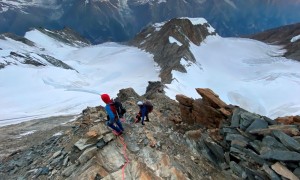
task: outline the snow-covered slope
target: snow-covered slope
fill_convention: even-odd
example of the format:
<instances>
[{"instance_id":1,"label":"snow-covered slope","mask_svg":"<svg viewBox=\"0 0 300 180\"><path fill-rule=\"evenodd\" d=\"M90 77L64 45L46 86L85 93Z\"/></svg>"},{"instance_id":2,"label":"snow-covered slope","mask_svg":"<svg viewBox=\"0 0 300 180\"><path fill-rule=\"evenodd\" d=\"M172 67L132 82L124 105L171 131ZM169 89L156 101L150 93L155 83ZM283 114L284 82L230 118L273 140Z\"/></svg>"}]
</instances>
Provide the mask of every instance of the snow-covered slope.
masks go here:
<instances>
[{"instance_id":1,"label":"snow-covered slope","mask_svg":"<svg viewBox=\"0 0 300 180\"><path fill-rule=\"evenodd\" d=\"M106 43L94 46L88 46L82 47L64 43L47 35L41 31L33 30L25 34L26 40L19 41L9 38L0 38L0 63L8 62L4 68L0 66L0 95L1 99L0 112L0 126L15 123L34 118L67 114L77 114L87 106L104 105L99 97L99 93L108 93L114 97L121 88L133 87L140 95L144 93L149 81L159 80L159 73L160 69L154 61L152 55L136 48L115 43ZM285 52L278 46L272 46L255 40L236 38L223 38L217 35L209 35L198 46L190 42L190 49L196 61L189 61L181 59L181 63L185 68L187 73L172 71L173 79L172 83L167 85L166 91L168 96L174 99L176 94L180 93L195 98L200 98L195 92L194 88L210 88L219 95L226 103L240 106L250 111L271 117L300 114L300 75L299 71L300 63L280 57ZM45 55L64 63L73 68L61 68L50 63L45 59ZM42 65L27 64L21 62L27 57L39 61ZM180 46L187 43L173 36L166 38Z\"/></svg>"},{"instance_id":2,"label":"snow-covered slope","mask_svg":"<svg viewBox=\"0 0 300 180\"><path fill-rule=\"evenodd\" d=\"M182 58L181 62L186 68L188 73L183 73L176 71L172 72L174 80L168 85L167 94L172 97L179 93L185 94L195 98L199 97L194 88L200 87L203 88L210 88L219 95L221 99L228 103L240 106L250 111L274 118L287 115L300 115L300 75L299 71L300 67L300 62L289 60L281 56L285 51L278 46L273 46L254 40L238 38L223 38L219 36L208 36L204 42L199 46L192 44L190 48L194 55L197 61L196 63L187 62Z\"/></svg>"},{"instance_id":3,"label":"snow-covered slope","mask_svg":"<svg viewBox=\"0 0 300 180\"><path fill-rule=\"evenodd\" d=\"M133 47L125 46L114 43L107 43L95 46L90 46L81 48L68 45L50 37L40 31L34 30L26 33L25 37L31 41L34 42L35 46L30 46L12 39L0 39L0 53L1 61L6 61L10 56L11 51L24 54L29 54L36 57L42 61L38 54L43 53L58 59L73 67L74 69L65 69L48 64L45 61L45 66L35 66L21 63L17 63L16 57L9 59L13 62L0 70L0 95L1 99L0 110L0 126L20 122L30 119L57 115L74 114L80 113L87 106L105 105L101 101L99 93L107 93L116 98L119 89L124 88L133 87L138 93L144 94L149 81L158 80L158 69L155 64L151 55Z\"/></svg>"}]
</instances>

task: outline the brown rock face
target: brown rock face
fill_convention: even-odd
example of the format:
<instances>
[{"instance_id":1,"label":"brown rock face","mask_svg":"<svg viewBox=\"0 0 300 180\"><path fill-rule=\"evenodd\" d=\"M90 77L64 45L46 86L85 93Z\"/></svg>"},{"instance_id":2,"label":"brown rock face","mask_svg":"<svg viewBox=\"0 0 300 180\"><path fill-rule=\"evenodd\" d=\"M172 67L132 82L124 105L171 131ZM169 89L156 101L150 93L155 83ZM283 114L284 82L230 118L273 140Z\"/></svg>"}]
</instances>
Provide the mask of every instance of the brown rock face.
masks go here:
<instances>
[{"instance_id":1,"label":"brown rock face","mask_svg":"<svg viewBox=\"0 0 300 180\"><path fill-rule=\"evenodd\" d=\"M194 101L193 107L192 116L196 123L198 123L204 125L205 127L212 128L219 127L220 123L224 118L224 117L221 113L221 112L214 108L203 103L203 101Z\"/></svg>"},{"instance_id":2,"label":"brown rock face","mask_svg":"<svg viewBox=\"0 0 300 180\"><path fill-rule=\"evenodd\" d=\"M179 102L182 121L191 124L197 123L209 128L218 128L220 124L225 118L226 117L230 116L231 112L226 109L224 109L228 107L226 103L219 99L218 95L215 94L212 90L208 89L196 88L197 92L203 97L201 100L195 100L191 98L187 97L183 95L176 95L176 100Z\"/></svg>"},{"instance_id":3,"label":"brown rock face","mask_svg":"<svg viewBox=\"0 0 300 180\"><path fill-rule=\"evenodd\" d=\"M214 93L211 89L205 88L206 89L202 88L196 88L196 91L202 96L204 104L206 104L214 108L223 108L227 106L227 104L222 101L217 94Z\"/></svg>"},{"instance_id":4,"label":"brown rock face","mask_svg":"<svg viewBox=\"0 0 300 180\"><path fill-rule=\"evenodd\" d=\"M192 115L192 106L188 107L190 106L186 106L181 104L179 105L180 109L181 117L182 121L187 123L190 124L194 124L195 121Z\"/></svg>"},{"instance_id":5,"label":"brown rock face","mask_svg":"<svg viewBox=\"0 0 300 180\"><path fill-rule=\"evenodd\" d=\"M280 117L274 120L276 121L276 122L287 125L294 124L299 124L300 126L300 116L289 116L285 117Z\"/></svg>"},{"instance_id":6,"label":"brown rock face","mask_svg":"<svg viewBox=\"0 0 300 180\"><path fill-rule=\"evenodd\" d=\"M193 99L181 94L177 94L179 95L176 95L176 100L182 105L192 107L193 106L193 102L194 100Z\"/></svg>"},{"instance_id":7,"label":"brown rock face","mask_svg":"<svg viewBox=\"0 0 300 180\"><path fill-rule=\"evenodd\" d=\"M181 115L182 121L186 122L190 124L193 124L194 122L194 120L192 116L192 109L194 100L193 99L188 97L184 95L178 94L180 95L176 95L176 100L181 104L179 104Z\"/></svg>"},{"instance_id":8,"label":"brown rock face","mask_svg":"<svg viewBox=\"0 0 300 180\"><path fill-rule=\"evenodd\" d=\"M163 83L170 83L172 80L171 70L176 70L182 72L186 72L186 69L179 63L183 59L187 61L195 62L195 58L189 49L190 44L191 42L196 45L200 45L203 40L209 35L214 33L209 33L208 28L209 24L199 25L193 25L190 20L186 19L171 19L170 21L166 22L163 26L158 28L153 26L151 26L145 29L134 38L130 43L131 44L137 47L145 50L154 54L154 60L158 63L161 68L160 76ZM182 44L172 43L168 39L172 37Z\"/></svg>"}]
</instances>

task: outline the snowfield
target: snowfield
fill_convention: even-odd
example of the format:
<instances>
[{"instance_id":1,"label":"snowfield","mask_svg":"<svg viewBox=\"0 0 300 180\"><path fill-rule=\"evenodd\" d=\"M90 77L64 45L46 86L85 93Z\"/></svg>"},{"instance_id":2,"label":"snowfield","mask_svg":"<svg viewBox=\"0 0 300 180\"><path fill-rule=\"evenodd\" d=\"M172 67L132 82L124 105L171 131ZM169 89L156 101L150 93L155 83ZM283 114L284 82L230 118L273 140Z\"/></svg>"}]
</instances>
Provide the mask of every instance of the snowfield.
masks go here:
<instances>
[{"instance_id":1,"label":"snowfield","mask_svg":"<svg viewBox=\"0 0 300 180\"><path fill-rule=\"evenodd\" d=\"M115 43L107 43L99 45L82 48L76 48L68 46L49 37L36 30L33 30L25 35L25 37L36 43L39 48L44 50L42 52L53 56L63 61L76 70L69 70L51 66L42 66L38 67L22 64L6 66L4 69L0 69L0 94L1 98L0 117L0 126L21 122L31 119L59 115L79 114L82 110L88 106L104 105L100 97L100 93L107 93L116 98L119 89L131 87L141 95L145 93L148 81L155 81L159 80L159 67L154 63L152 55L133 47L125 46ZM4 44L21 44L11 39L7 40L0 39L0 47L4 49L0 51L0 58L4 57L8 58L9 54L7 51L15 51L24 53L41 52L38 48L25 45L20 46L16 49ZM0 63L5 60L1 58Z\"/></svg>"},{"instance_id":2,"label":"snowfield","mask_svg":"<svg viewBox=\"0 0 300 180\"><path fill-rule=\"evenodd\" d=\"M100 98L100 93L107 93L115 97L120 89L131 87L140 95L144 94L149 81L160 81L159 74L160 69L153 59L152 55L136 48L114 43L107 43L85 47L72 47L49 37L37 30L26 33L25 37L35 43L35 46L30 46L8 38L0 40L0 63L7 62L15 62L16 64L7 66L0 70L0 94L1 98L0 111L0 126L17 123L31 119L59 115L79 114L82 110L88 106L104 105ZM300 115L300 72L300 63L295 61L286 59L280 56L285 52L278 46L272 46L255 40L236 38L224 38L217 36L210 36L199 46L190 43L190 48L196 59L196 63L187 62L183 58L181 62L186 68L188 73L172 72L174 79L167 87L166 91L168 96L173 99L178 93L194 98L200 98L194 88L209 88L219 95L222 100L229 104L238 105L250 111L273 118L280 116ZM38 59L40 58L39 54L46 54L56 58L71 66L75 71L56 67L50 64L38 67L19 63L9 55L11 51L19 53L30 54ZM174 37L170 37L168 41L180 44Z\"/></svg>"},{"instance_id":3,"label":"snowfield","mask_svg":"<svg viewBox=\"0 0 300 180\"><path fill-rule=\"evenodd\" d=\"M180 62L186 67L188 74L175 71L171 72L176 80L169 84L167 91L168 96L173 97L178 93L182 93L194 98L200 98L195 89L196 87L209 88L219 95L222 100L229 104L239 105L249 111L275 118L279 116L296 115L300 115L300 75L299 71L300 66L299 62L280 57L285 52L278 46L272 46L255 40L238 38L224 38L217 36L209 36L199 47L191 43L191 50L197 60L195 64L187 63L184 59Z\"/></svg>"}]
</instances>

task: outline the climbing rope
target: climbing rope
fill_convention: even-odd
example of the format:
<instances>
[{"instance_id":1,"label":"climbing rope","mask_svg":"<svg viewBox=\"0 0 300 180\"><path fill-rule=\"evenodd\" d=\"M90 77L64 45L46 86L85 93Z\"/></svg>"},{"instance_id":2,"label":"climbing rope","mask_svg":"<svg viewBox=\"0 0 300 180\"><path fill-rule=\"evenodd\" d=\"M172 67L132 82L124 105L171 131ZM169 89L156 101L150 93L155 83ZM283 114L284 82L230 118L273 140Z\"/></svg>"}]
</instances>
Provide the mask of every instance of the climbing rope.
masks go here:
<instances>
[{"instance_id":1,"label":"climbing rope","mask_svg":"<svg viewBox=\"0 0 300 180\"><path fill-rule=\"evenodd\" d=\"M120 142L123 146L123 154L126 161L122 168L122 180L125 180L125 171L126 165L130 162L128 157L127 156L126 152L127 148L127 146L125 142L123 137L119 136L118 137L118 138Z\"/></svg>"}]
</instances>

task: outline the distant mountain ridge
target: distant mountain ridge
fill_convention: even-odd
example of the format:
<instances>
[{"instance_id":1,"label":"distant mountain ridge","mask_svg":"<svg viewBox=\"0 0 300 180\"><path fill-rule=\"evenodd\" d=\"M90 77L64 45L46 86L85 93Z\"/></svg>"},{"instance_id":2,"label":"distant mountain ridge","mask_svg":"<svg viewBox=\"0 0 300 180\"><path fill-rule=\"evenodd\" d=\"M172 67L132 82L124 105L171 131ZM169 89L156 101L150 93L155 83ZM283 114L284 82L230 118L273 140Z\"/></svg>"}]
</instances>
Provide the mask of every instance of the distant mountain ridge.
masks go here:
<instances>
[{"instance_id":1,"label":"distant mountain ridge","mask_svg":"<svg viewBox=\"0 0 300 180\"><path fill-rule=\"evenodd\" d=\"M70 66L58 59L50 55L46 52L44 52L44 49L39 47L35 43L24 37L21 37L11 33L6 33L4 34L0 34L0 39L9 41L10 40L22 43L21 47L9 50L8 50L6 54L1 54L0 69L6 66L14 64L14 65L21 64L29 64L35 66L42 66L51 65L62 68L67 69L74 69ZM58 31L52 31L40 28L38 29L34 29L31 31L38 31L50 37L66 44L73 47L84 47L92 44L87 40L81 37L75 32L70 29L66 28L62 30Z\"/></svg>"},{"instance_id":2,"label":"distant mountain ridge","mask_svg":"<svg viewBox=\"0 0 300 180\"><path fill-rule=\"evenodd\" d=\"M292 59L300 61L300 23L296 23L298 24L294 24L272 29L256 34L247 37L261 41L272 44L282 45L287 51L284 56L290 59Z\"/></svg>"},{"instance_id":3,"label":"distant mountain ridge","mask_svg":"<svg viewBox=\"0 0 300 180\"><path fill-rule=\"evenodd\" d=\"M263 1L259 0L246 1L232 0L213 0L209 1L205 0L185 0L130 0L126 1L122 0L93 0L77 1L73 0L55 1L50 0L36 1L19 0L21 1L0 1L0 33L9 32L22 35L32 27L43 27L49 29L61 29L64 27L70 27L94 43L99 43L109 41L126 41L130 39L146 25L171 19L177 17L204 17L217 29L217 33L223 36L236 36L255 33L278 26L299 22L300 12L300 2L292 0L267 0Z\"/></svg>"}]
</instances>

